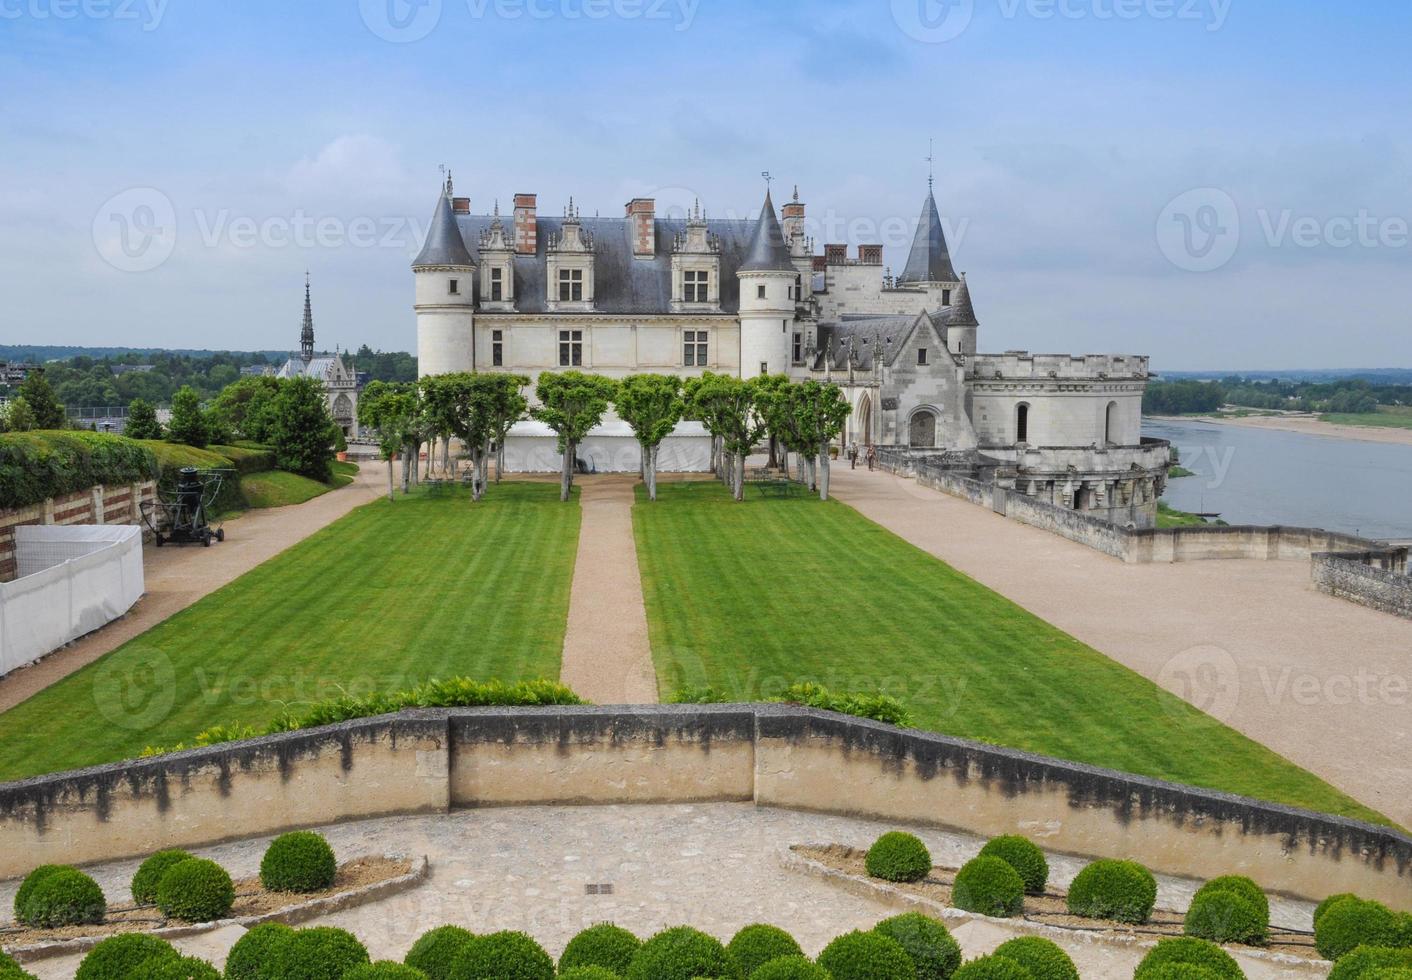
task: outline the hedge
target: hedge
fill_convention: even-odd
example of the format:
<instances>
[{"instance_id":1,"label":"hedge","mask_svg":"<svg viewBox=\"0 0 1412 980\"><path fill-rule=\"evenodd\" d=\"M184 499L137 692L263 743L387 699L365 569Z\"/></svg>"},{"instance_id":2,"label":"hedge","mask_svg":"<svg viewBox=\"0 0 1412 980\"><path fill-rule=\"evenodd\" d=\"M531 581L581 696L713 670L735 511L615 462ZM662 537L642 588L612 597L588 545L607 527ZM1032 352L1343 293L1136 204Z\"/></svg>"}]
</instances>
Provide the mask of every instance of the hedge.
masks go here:
<instances>
[{"instance_id":1,"label":"hedge","mask_svg":"<svg viewBox=\"0 0 1412 980\"><path fill-rule=\"evenodd\" d=\"M273 450L263 446L257 447L252 444L247 446L233 445L212 445L208 447L209 451L224 457L229 461L238 474L245 475L269 471L275 469L275 458Z\"/></svg>"},{"instance_id":2,"label":"hedge","mask_svg":"<svg viewBox=\"0 0 1412 980\"><path fill-rule=\"evenodd\" d=\"M912 723L911 715L905 706L896 698L879 693L861 692L834 692L823 686L812 682L793 684L778 696L767 699L772 702L795 704L869 719L902 727L910 727Z\"/></svg>"},{"instance_id":3,"label":"hedge","mask_svg":"<svg viewBox=\"0 0 1412 980\"><path fill-rule=\"evenodd\" d=\"M597 967L605 969L616 975L624 975L642 944L636 935L625 929L610 923L601 923L584 929L572 938L564 949L558 964L560 972L577 967Z\"/></svg>"},{"instance_id":4,"label":"hedge","mask_svg":"<svg viewBox=\"0 0 1412 980\"><path fill-rule=\"evenodd\" d=\"M170 849L154 853L142 862L131 881L130 889L134 902L141 905L155 904L157 897L158 887L163 876L176 864L194 858L190 853L179 849Z\"/></svg>"},{"instance_id":5,"label":"hedge","mask_svg":"<svg viewBox=\"0 0 1412 980\"><path fill-rule=\"evenodd\" d=\"M1147 980L1149 974L1173 965L1188 965L1206 969L1220 980L1245 980L1243 972L1233 957L1212 942L1190 937L1176 937L1159 940L1152 950L1148 952L1135 971L1134 980Z\"/></svg>"},{"instance_id":6,"label":"hedge","mask_svg":"<svg viewBox=\"0 0 1412 980\"><path fill-rule=\"evenodd\" d=\"M1146 868L1136 862L1105 859L1093 862L1080 871L1071 884L1067 899L1067 906L1070 913L1081 916L1137 924L1145 923L1150 916L1156 901L1156 880Z\"/></svg>"},{"instance_id":7,"label":"hedge","mask_svg":"<svg viewBox=\"0 0 1412 980\"><path fill-rule=\"evenodd\" d=\"M1007 862L997 857L979 856L966 863L957 873L952 891L952 902L957 908L984 915L1002 917L1012 917L1019 914L1023 908L1024 882L1019 873Z\"/></svg>"},{"instance_id":8,"label":"hedge","mask_svg":"<svg viewBox=\"0 0 1412 980\"><path fill-rule=\"evenodd\" d=\"M694 980L698 978L726 978L738 980L739 975L725 947L712 936L690 927L680 926L666 929L648 939L634 957L624 980Z\"/></svg>"},{"instance_id":9,"label":"hedge","mask_svg":"<svg viewBox=\"0 0 1412 980\"><path fill-rule=\"evenodd\" d=\"M1026 893L1036 895L1043 894L1048 879L1049 871L1047 860L1038 846L1024 836L1006 835L990 839L980 851L980 855L998 857L1012 866L1020 875L1024 882Z\"/></svg>"},{"instance_id":10,"label":"hedge","mask_svg":"<svg viewBox=\"0 0 1412 980\"><path fill-rule=\"evenodd\" d=\"M179 471L187 466L200 470L218 469L235 471L236 465L229 457L207 449L199 449L183 444L157 440L141 440L138 445L146 447L153 453L159 468L158 484L163 492L172 492L177 485ZM213 513L226 513L247 508L247 504L240 487L238 476L235 472L226 473L220 488L211 506Z\"/></svg>"},{"instance_id":11,"label":"hedge","mask_svg":"<svg viewBox=\"0 0 1412 980\"><path fill-rule=\"evenodd\" d=\"M447 980L451 974L451 969L458 956L468 947L475 937L470 931L458 926L444 925L430 930L420 936L404 958L404 963L421 971L433 980Z\"/></svg>"},{"instance_id":12,"label":"hedge","mask_svg":"<svg viewBox=\"0 0 1412 980\"><path fill-rule=\"evenodd\" d=\"M799 945L789 933L782 929L768 924L751 924L739 930L727 945L727 950L741 975L748 976L761 966L772 960L792 956L802 956L803 952Z\"/></svg>"},{"instance_id":13,"label":"hedge","mask_svg":"<svg viewBox=\"0 0 1412 980\"><path fill-rule=\"evenodd\" d=\"M267 848L260 865L259 876L261 883L266 889L279 892L308 893L327 889L334 883L337 867L334 850L321 835L308 831L296 831L280 835Z\"/></svg>"},{"instance_id":14,"label":"hedge","mask_svg":"<svg viewBox=\"0 0 1412 980\"><path fill-rule=\"evenodd\" d=\"M198 923L215 921L228 915L233 905L235 894L232 879L228 872L213 860L193 858L175 864L162 877L158 885L157 904L165 915L188 922Z\"/></svg>"},{"instance_id":15,"label":"hedge","mask_svg":"<svg viewBox=\"0 0 1412 980\"><path fill-rule=\"evenodd\" d=\"M941 922L918 912L909 912L880 921L872 931L895 940L913 960L917 980L947 980L960 965L962 957L960 946Z\"/></svg>"},{"instance_id":16,"label":"hedge","mask_svg":"<svg viewBox=\"0 0 1412 980\"><path fill-rule=\"evenodd\" d=\"M819 954L818 963L836 980L915 980L917 975L913 960L896 940L876 932L854 931L837 937Z\"/></svg>"},{"instance_id":17,"label":"hedge","mask_svg":"<svg viewBox=\"0 0 1412 980\"><path fill-rule=\"evenodd\" d=\"M865 858L865 869L870 876L893 882L915 882L924 879L932 869L931 857L924 843L916 836L905 832L893 831L882 834L871 846Z\"/></svg>"},{"instance_id":18,"label":"hedge","mask_svg":"<svg viewBox=\"0 0 1412 980\"><path fill-rule=\"evenodd\" d=\"M159 470L154 455L142 443L116 435L77 431L46 430L0 434L0 509L13 509L41 503L48 498L75 493L100 485L126 485L156 478Z\"/></svg>"},{"instance_id":19,"label":"hedge","mask_svg":"<svg viewBox=\"0 0 1412 980\"><path fill-rule=\"evenodd\" d=\"M1073 961L1065 951L1051 940L1036 936L1027 936L1012 939L1000 945L994 952L994 956L1011 960L1026 969L1035 980L1080 980L1080 975Z\"/></svg>"}]
</instances>

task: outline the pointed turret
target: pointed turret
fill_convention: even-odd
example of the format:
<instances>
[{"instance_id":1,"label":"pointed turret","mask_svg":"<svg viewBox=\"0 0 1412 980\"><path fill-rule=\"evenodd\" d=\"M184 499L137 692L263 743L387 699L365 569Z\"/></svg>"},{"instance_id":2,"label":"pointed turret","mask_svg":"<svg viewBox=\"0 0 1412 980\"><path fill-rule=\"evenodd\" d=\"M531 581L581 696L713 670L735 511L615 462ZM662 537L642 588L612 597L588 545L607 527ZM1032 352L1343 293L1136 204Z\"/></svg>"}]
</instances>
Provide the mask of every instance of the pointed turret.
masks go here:
<instances>
[{"instance_id":1,"label":"pointed turret","mask_svg":"<svg viewBox=\"0 0 1412 980\"><path fill-rule=\"evenodd\" d=\"M310 278L306 271L306 287L300 345L302 359L306 365L312 360L314 353L314 332L312 312Z\"/></svg>"},{"instance_id":2,"label":"pointed turret","mask_svg":"<svg viewBox=\"0 0 1412 980\"><path fill-rule=\"evenodd\" d=\"M929 191L923 206L913 244L904 271L898 279L898 283L948 283L957 281L933 192Z\"/></svg>"},{"instance_id":3,"label":"pointed turret","mask_svg":"<svg viewBox=\"0 0 1412 980\"><path fill-rule=\"evenodd\" d=\"M739 272L777 271L795 273L789 250L768 189L767 194L754 230L744 261L738 268Z\"/></svg>"},{"instance_id":4,"label":"pointed turret","mask_svg":"<svg viewBox=\"0 0 1412 980\"><path fill-rule=\"evenodd\" d=\"M412 264L413 269L427 267L470 267L474 265L456 221L450 197L444 192L439 195L435 209L429 225L424 246Z\"/></svg>"},{"instance_id":5,"label":"pointed turret","mask_svg":"<svg viewBox=\"0 0 1412 980\"><path fill-rule=\"evenodd\" d=\"M960 286L952 297L951 310L947 322L953 326L975 327L979 325L973 306L967 281L963 272Z\"/></svg>"},{"instance_id":6,"label":"pointed turret","mask_svg":"<svg viewBox=\"0 0 1412 980\"><path fill-rule=\"evenodd\" d=\"M418 341L418 370L421 377L475 370L474 343L475 263L468 250L457 223L452 197L450 174L439 196L428 228L424 245L412 265L415 274Z\"/></svg>"}]
</instances>

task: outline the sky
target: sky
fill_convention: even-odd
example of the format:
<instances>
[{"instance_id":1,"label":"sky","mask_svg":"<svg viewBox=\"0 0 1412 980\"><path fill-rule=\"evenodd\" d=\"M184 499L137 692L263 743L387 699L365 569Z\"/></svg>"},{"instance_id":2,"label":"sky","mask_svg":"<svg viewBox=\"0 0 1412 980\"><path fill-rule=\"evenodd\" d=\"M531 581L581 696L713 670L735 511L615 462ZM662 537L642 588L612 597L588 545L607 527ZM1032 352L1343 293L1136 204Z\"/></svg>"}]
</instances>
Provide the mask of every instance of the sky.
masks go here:
<instances>
[{"instance_id":1,"label":"sky","mask_svg":"<svg viewBox=\"0 0 1412 980\"><path fill-rule=\"evenodd\" d=\"M777 201L798 186L820 252L825 242L883 242L886 263L900 272L934 165L936 195L957 268L968 273L985 351L1149 353L1157 370L1411 366L1412 81L1405 55L1412 5L1386 0L1341 5L1245 0L253 0L0 0L0 343L272 349L297 345L306 269L312 277L318 346L415 350L410 267L447 166L477 212L535 191L543 213L559 214L571 195L583 214L619 215L632 196L656 196L660 212L699 201L713 216L754 215L771 173Z\"/></svg>"}]
</instances>

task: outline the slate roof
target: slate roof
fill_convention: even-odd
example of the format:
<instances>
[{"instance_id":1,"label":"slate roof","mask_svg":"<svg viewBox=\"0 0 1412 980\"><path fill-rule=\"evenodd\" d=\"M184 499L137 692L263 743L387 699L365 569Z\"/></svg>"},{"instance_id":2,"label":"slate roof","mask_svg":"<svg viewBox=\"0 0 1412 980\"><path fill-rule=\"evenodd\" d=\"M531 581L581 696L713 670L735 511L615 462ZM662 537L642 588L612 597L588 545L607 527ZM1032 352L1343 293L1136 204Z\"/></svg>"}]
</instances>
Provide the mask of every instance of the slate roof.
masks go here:
<instances>
[{"instance_id":1,"label":"slate roof","mask_svg":"<svg viewBox=\"0 0 1412 980\"><path fill-rule=\"evenodd\" d=\"M950 257L933 192L929 191L923 205L912 247L904 270L898 281L902 283L915 282L954 282L957 278Z\"/></svg>"},{"instance_id":2,"label":"slate roof","mask_svg":"<svg viewBox=\"0 0 1412 980\"><path fill-rule=\"evenodd\" d=\"M412 264L414 268L425 266L467 266L473 264L463 236L457 232L457 219L453 211L450 199L443 193L438 195L438 201L431 220L424 246Z\"/></svg>"},{"instance_id":3,"label":"slate roof","mask_svg":"<svg viewBox=\"0 0 1412 980\"><path fill-rule=\"evenodd\" d=\"M334 356L315 356L306 364L300 356L292 356L279 368L276 376L280 378L292 378L302 376L307 376L315 378L321 381L328 379L333 369Z\"/></svg>"},{"instance_id":4,"label":"slate roof","mask_svg":"<svg viewBox=\"0 0 1412 980\"><path fill-rule=\"evenodd\" d=\"M825 367L825 352L832 351L834 367L846 370L849 342L852 341L856 355L855 369L867 371L873 369L873 347L880 344L884 361L889 362L919 317L914 314L878 316L845 316L841 321L818 324L816 333L818 350L812 369L822 371Z\"/></svg>"},{"instance_id":5,"label":"slate roof","mask_svg":"<svg viewBox=\"0 0 1412 980\"><path fill-rule=\"evenodd\" d=\"M970 295L968 282L962 277L961 284L952 297L952 302L946 322L951 325L962 326L979 326Z\"/></svg>"},{"instance_id":6,"label":"slate roof","mask_svg":"<svg viewBox=\"0 0 1412 980\"><path fill-rule=\"evenodd\" d=\"M794 272L795 268L791 260L790 251L784 240L782 229L776 215L770 194L767 189L767 194L753 232L745 259L738 271L775 271Z\"/></svg>"}]
</instances>

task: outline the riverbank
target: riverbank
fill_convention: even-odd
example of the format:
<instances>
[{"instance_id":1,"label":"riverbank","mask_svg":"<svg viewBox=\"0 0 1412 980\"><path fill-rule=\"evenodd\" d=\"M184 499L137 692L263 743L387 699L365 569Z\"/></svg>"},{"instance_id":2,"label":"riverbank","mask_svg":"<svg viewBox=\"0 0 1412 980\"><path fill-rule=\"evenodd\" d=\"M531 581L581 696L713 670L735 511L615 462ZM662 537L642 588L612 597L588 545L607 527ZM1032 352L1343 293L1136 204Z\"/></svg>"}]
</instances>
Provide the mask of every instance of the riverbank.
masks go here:
<instances>
[{"instance_id":1,"label":"riverbank","mask_svg":"<svg viewBox=\"0 0 1412 980\"><path fill-rule=\"evenodd\" d=\"M1326 422L1314 415L1290 414L1286 415L1258 415L1236 416L1210 415L1160 416L1144 416L1154 421L1179 422L1204 422L1220 425L1277 430L1351 440L1412 446L1412 429L1403 428L1350 425Z\"/></svg>"}]
</instances>

